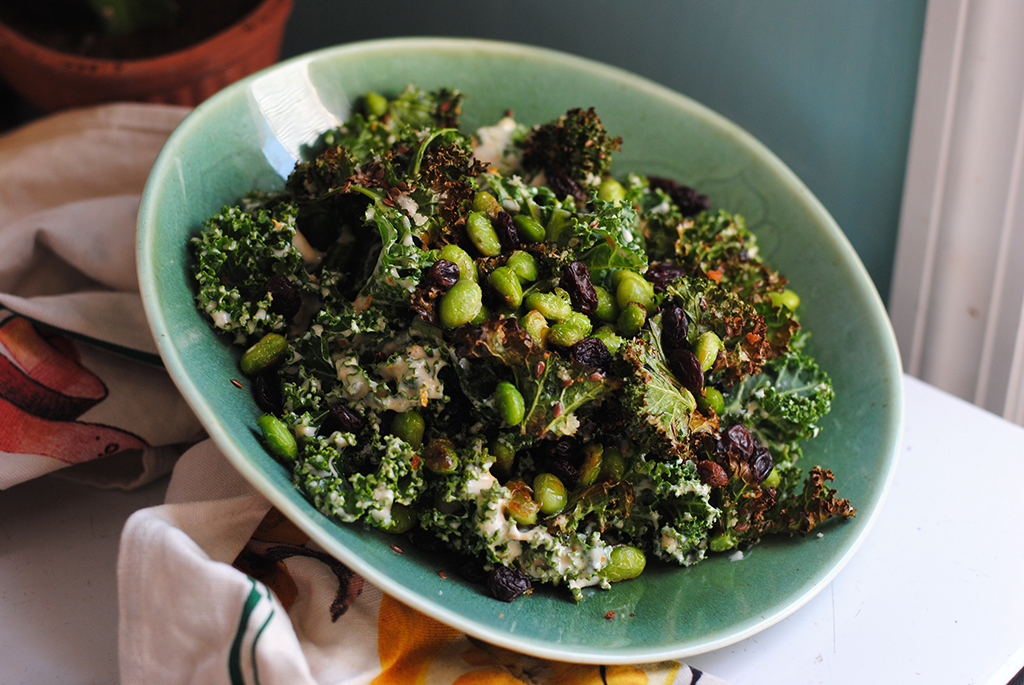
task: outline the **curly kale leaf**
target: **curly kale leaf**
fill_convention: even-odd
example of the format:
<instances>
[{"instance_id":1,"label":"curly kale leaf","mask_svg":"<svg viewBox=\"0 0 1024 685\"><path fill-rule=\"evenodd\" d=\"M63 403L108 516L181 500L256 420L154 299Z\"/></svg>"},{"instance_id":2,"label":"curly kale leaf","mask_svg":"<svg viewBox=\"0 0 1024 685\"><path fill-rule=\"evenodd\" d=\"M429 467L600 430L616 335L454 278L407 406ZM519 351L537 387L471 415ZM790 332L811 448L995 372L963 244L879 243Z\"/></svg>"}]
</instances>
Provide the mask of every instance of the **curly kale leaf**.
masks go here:
<instances>
[{"instance_id":1,"label":"curly kale leaf","mask_svg":"<svg viewBox=\"0 0 1024 685\"><path fill-rule=\"evenodd\" d=\"M468 326L460 329L454 342L461 387L479 411L496 420L497 414L491 404L490 397L499 380L510 380L524 397L526 412L518 430L523 434L539 438L575 435L584 413L592 410L619 386L619 380L564 359L558 354L540 347L518 324L515 319L492 319L479 326Z\"/></svg>"},{"instance_id":2,"label":"curly kale leaf","mask_svg":"<svg viewBox=\"0 0 1024 685\"><path fill-rule=\"evenodd\" d=\"M818 422L830 409L834 391L829 377L810 356L797 352L791 352L785 356L774 359L766 363L759 374L747 377L743 382L727 390L724 421L731 424L742 423L757 436L760 441L771 449L776 459L789 455L791 443L815 437L819 432Z\"/></svg>"},{"instance_id":3,"label":"curly kale leaf","mask_svg":"<svg viewBox=\"0 0 1024 685\"><path fill-rule=\"evenodd\" d=\"M607 173L612 161L612 152L619 149L622 138L609 136L593 107L587 110L575 108L556 120L533 128L526 136L522 143L521 164L526 171L531 173L544 172L550 183L557 183L556 179L567 179L576 189L594 185L597 179ZM558 193L561 198L567 193Z\"/></svg>"},{"instance_id":4,"label":"curly kale leaf","mask_svg":"<svg viewBox=\"0 0 1024 685\"><path fill-rule=\"evenodd\" d=\"M268 278L272 275L284 276L303 293L313 293L315 286L305 269L302 255L294 245L296 233L295 208L291 204L276 203L271 210L264 209L261 202L250 203L249 212L239 207L226 208L205 222L203 231L191 240L190 247L195 258L193 272L199 289L196 298L199 308L208 315L216 328L234 335L236 343L243 344L249 338L269 332L287 330L291 322L274 310L272 298L267 289Z\"/></svg>"},{"instance_id":5,"label":"curly kale leaf","mask_svg":"<svg viewBox=\"0 0 1024 685\"><path fill-rule=\"evenodd\" d=\"M669 369L660 340L660 315L652 319L650 328L644 330L640 336L626 341L620 353L632 372L626 378L621 400L631 431L631 438L645 449L668 455L685 455L689 453L690 419L696 407L696 400L689 391L682 387Z\"/></svg>"},{"instance_id":6,"label":"curly kale leaf","mask_svg":"<svg viewBox=\"0 0 1024 685\"><path fill-rule=\"evenodd\" d=\"M575 259L586 264L591 273L615 269L628 269L641 272L647 268L648 262L638 227L637 215L632 206L625 202L605 202L595 199L591 203L595 212L577 217L573 222L574 229L566 235L566 243L576 255Z\"/></svg>"}]
</instances>

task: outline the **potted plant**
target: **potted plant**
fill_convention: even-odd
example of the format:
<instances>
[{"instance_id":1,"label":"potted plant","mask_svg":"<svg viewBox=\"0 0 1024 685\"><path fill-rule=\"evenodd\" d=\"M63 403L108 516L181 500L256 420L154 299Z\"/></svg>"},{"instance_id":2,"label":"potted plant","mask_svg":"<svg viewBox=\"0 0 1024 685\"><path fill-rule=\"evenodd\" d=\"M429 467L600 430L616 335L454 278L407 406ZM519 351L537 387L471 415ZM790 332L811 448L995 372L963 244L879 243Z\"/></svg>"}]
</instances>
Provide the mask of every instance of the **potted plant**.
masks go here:
<instances>
[{"instance_id":1,"label":"potted plant","mask_svg":"<svg viewBox=\"0 0 1024 685\"><path fill-rule=\"evenodd\" d=\"M278 59L285 26L294 0L36 0L30 3L0 3L0 74L24 99L40 110L48 111L112 101L136 101L195 105L230 83L274 63Z\"/></svg>"}]
</instances>

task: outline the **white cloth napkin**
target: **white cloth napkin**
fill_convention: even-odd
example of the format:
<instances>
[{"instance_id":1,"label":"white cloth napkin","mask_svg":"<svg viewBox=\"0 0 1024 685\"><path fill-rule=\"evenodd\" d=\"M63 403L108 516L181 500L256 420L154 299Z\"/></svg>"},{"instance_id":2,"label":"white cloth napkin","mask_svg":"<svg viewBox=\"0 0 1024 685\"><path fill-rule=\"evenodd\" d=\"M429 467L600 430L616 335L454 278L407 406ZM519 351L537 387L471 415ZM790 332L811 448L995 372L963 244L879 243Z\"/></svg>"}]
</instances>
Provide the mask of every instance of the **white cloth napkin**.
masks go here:
<instances>
[{"instance_id":1,"label":"white cloth napkin","mask_svg":"<svg viewBox=\"0 0 1024 685\"><path fill-rule=\"evenodd\" d=\"M52 116L0 139L0 489L56 470L106 486L133 487L173 470L164 505L137 511L124 526L118 563L121 679L125 685L162 683L287 684L323 683L554 684L648 683L722 685L722 681L676 662L630 666L583 666L539 660L476 641L388 597L322 551L241 478L208 439L160 365L139 301L134 258L135 217L144 180L163 142L188 110L146 105L113 105Z\"/></svg>"}]
</instances>

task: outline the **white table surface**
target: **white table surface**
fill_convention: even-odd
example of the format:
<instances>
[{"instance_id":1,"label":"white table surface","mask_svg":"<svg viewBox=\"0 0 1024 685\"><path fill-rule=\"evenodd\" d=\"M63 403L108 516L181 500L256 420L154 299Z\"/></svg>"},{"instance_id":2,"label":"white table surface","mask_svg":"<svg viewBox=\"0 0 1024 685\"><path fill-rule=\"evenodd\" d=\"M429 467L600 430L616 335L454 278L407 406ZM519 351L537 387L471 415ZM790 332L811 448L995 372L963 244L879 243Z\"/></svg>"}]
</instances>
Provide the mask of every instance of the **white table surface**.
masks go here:
<instances>
[{"instance_id":1,"label":"white table surface","mask_svg":"<svg viewBox=\"0 0 1024 685\"><path fill-rule=\"evenodd\" d=\"M810 683L1005 685L1024 665L1024 512L1021 505L1024 482L1024 429L906 376L906 421L900 460L893 487L871 533L849 564L819 595L783 622L730 647L689 659L690 665L739 685ZM117 602L115 568L120 529L131 511L162 502L166 479L135 492L100 491L49 476L0 492L0 684L117 683Z\"/></svg>"}]
</instances>

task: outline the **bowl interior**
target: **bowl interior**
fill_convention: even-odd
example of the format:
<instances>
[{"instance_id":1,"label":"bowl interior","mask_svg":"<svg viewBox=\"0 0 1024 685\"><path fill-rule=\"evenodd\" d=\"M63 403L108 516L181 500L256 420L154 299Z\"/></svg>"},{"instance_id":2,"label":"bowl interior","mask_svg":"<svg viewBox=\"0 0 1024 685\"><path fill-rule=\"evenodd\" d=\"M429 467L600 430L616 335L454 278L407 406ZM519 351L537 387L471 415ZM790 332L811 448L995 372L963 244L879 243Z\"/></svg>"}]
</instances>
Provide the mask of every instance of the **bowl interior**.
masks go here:
<instances>
[{"instance_id":1,"label":"bowl interior","mask_svg":"<svg viewBox=\"0 0 1024 685\"><path fill-rule=\"evenodd\" d=\"M237 469L320 545L394 597L479 638L542 657L593 663L641 662L702 653L747 637L789 615L827 584L851 556L872 525L892 477L902 422L902 390L899 358L885 310L861 263L831 217L789 169L742 129L687 98L617 69L555 52L507 44L461 40L405 39L342 46L295 58L231 86L197 108L173 134L152 170L139 215L139 274L144 302L165 366L208 431ZM805 467L820 464L834 470L841 493L859 509L856 519L822 528L822 537L768 540L737 562L719 556L688 569L652 564L639 579L590 593L577 606L566 591L544 589L510 604L495 601L451 571L450 559L407 547L401 555L392 549L392 537L358 526L335 524L318 513L292 486L288 472L265 452L253 430L258 413L247 388L236 389L237 353L216 336L194 307L187 244L205 219L253 188L278 189L303 150L319 133L347 118L351 102L369 90L395 94L411 81L424 88L455 87L466 93L464 129L495 123L508 109L523 123L543 123L576 106L595 107L610 132L624 139L612 172L635 171L672 177L710 195L713 207L742 213L760 242L765 260L786 275L803 300L802 322L811 332L810 351L833 378L837 398L818 438L806 445Z\"/></svg>"}]
</instances>

